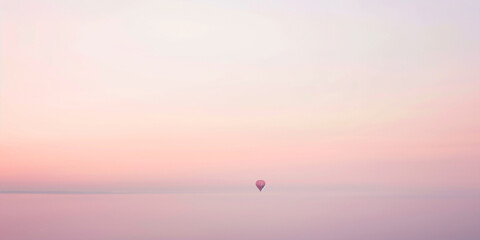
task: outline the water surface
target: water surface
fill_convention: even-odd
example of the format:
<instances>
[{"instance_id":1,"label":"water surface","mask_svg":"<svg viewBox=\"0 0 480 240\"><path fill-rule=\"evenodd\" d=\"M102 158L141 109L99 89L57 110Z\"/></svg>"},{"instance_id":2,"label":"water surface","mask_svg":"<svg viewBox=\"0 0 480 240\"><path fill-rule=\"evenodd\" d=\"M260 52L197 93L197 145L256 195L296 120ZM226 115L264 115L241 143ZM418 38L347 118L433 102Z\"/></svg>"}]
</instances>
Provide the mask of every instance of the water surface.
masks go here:
<instances>
[{"instance_id":1,"label":"water surface","mask_svg":"<svg viewBox=\"0 0 480 240\"><path fill-rule=\"evenodd\" d=\"M328 194L305 192L283 192L274 193L269 191L261 193L192 193L170 194L0 194L0 240L37 240L41 239L56 240L104 240L108 239L137 240L166 239L170 240L255 239L271 240L303 239L370 240L374 239L407 240L467 240L480 239L480 198L475 196L387 195L357 194Z\"/></svg>"}]
</instances>

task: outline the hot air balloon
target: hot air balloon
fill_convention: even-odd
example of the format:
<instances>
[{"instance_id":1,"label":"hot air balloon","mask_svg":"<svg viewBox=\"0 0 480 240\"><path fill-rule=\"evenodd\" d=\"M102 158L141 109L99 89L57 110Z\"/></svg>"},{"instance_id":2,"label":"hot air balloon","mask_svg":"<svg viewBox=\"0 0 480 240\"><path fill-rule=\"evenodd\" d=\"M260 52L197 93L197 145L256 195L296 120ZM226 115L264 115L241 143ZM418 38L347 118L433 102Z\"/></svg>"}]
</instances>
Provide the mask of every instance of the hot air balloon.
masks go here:
<instances>
[{"instance_id":1,"label":"hot air balloon","mask_svg":"<svg viewBox=\"0 0 480 240\"><path fill-rule=\"evenodd\" d=\"M258 191L262 191L262 189L263 189L265 185L265 181L263 180L257 180L256 183L256 187L260 190Z\"/></svg>"}]
</instances>

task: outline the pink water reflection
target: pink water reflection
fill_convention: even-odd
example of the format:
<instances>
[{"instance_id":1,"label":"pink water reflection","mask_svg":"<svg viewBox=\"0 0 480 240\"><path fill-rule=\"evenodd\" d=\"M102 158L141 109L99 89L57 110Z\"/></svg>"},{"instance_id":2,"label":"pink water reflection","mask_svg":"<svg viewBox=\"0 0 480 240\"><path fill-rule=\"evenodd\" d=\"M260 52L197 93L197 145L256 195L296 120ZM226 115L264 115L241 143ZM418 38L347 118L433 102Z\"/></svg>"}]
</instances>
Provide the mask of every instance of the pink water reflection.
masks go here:
<instances>
[{"instance_id":1,"label":"pink water reflection","mask_svg":"<svg viewBox=\"0 0 480 240\"><path fill-rule=\"evenodd\" d=\"M5 240L29 240L48 239L53 240L68 239L72 240L81 239L101 240L108 239L142 240L153 239L264 239L337 239L341 240L354 239L408 239L412 240L437 239L471 240L480 238L480 230L478 226L480 219L479 197L431 197L338 195L330 195L310 193L254 193L238 194L153 194L97 195L22 195L8 194L0 195L0 239Z\"/></svg>"}]
</instances>

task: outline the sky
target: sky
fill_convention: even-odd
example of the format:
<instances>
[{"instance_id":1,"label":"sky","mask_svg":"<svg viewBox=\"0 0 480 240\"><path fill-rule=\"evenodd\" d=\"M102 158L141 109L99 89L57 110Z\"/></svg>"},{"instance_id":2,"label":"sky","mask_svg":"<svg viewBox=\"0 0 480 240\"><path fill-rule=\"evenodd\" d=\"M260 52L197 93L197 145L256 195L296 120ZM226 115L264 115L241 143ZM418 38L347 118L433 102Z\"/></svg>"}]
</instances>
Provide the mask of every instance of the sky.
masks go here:
<instances>
[{"instance_id":1,"label":"sky","mask_svg":"<svg viewBox=\"0 0 480 240\"><path fill-rule=\"evenodd\" d=\"M265 179L268 187L280 189L365 188L402 189L480 189L480 30L480 2L472 0L342 1L283 0L279 1L153 1L144 0L116 1L104 0L66 1L0 0L0 191L154 191L220 189L250 189L257 179Z\"/></svg>"}]
</instances>

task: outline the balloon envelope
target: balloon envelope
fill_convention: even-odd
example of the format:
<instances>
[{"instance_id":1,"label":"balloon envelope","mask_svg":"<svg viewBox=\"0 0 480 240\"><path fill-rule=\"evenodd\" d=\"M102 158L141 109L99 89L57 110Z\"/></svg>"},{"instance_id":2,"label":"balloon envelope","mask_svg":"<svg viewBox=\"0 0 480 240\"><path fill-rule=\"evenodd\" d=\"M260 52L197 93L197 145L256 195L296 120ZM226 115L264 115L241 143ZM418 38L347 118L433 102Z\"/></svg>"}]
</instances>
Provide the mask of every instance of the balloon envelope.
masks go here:
<instances>
[{"instance_id":1,"label":"balloon envelope","mask_svg":"<svg viewBox=\"0 0 480 240\"><path fill-rule=\"evenodd\" d=\"M256 185L260 192L261 190L262 192L262 188L263 189L265 185L265 181L263 180L257 180L256 183Z\"/></svg>"}]
</instances>

